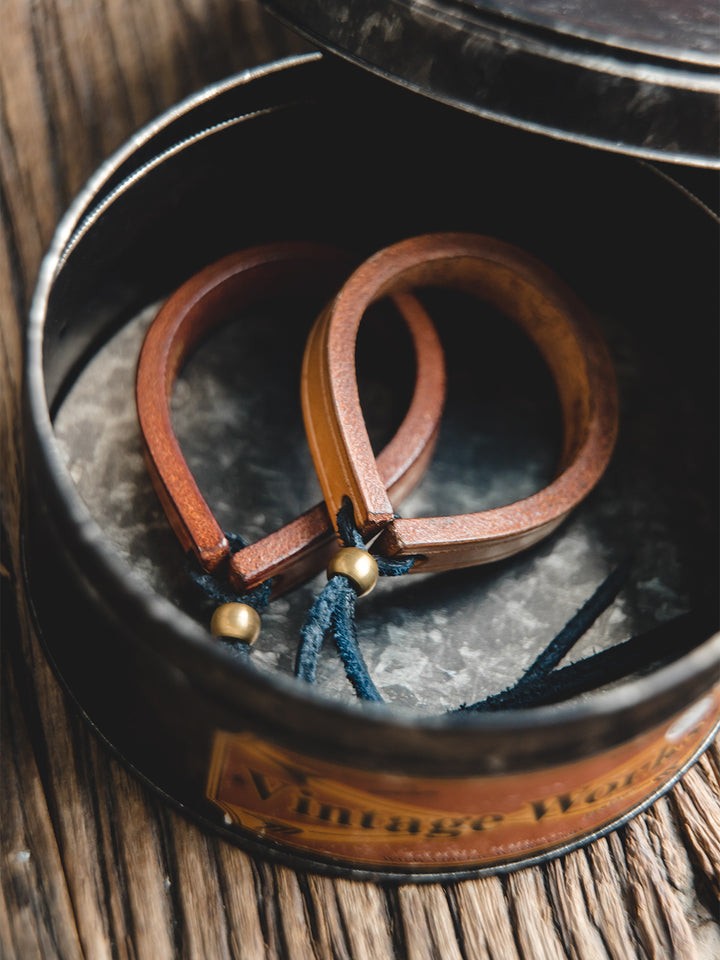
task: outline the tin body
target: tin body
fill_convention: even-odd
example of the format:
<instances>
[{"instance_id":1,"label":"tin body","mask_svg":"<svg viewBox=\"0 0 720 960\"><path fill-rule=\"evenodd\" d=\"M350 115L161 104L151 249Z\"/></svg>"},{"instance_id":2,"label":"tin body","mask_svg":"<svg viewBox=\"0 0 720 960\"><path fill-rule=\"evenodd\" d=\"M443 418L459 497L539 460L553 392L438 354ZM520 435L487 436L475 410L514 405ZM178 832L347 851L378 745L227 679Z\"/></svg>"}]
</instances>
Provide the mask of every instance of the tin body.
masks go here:
<instances>
[{"instance_id":1,"label":"tin body","mask_svg":"<svg viewBox=\"0 0 720 960\"><path fill-rule=\"evenodd\" d=\"M538 253L602 310L630 288L625 314L651 332L673 322L690 281L698 301L686 328L699 345L672 358L702 405L712 393L713 315L715 223L703 207L645 165L495 127L343 70L317 55L252 71L194 97L143 131L100 170L65 218L43 267L30 325L27 379L27 424L31 462L25 552L27 577L39 633L58 674L88 720L133 770L186 812L256 853L327 872L401 879L506 870L558 854L618 825L668 788L712 737L719 717L720 640L707 625L689 629L673 662L580 701L489 715L423 715L371 705L361 709L327 697L283 675L255 669L230 657L195 619L137 574L78 493L52 425L69 391L93 355L128 319L165 296L199 268L236 248L281 238L338 242L364 254L402 237L435 229L464 229L496 234ZM700 525L687 544L691 598L706 607L716 581L714 536ZM694 243L667 245L678 229ZM712 489L715 453L703 470ZM662 291L647 288L652 277L665 277Z\"/></svg>"}]
</instances>

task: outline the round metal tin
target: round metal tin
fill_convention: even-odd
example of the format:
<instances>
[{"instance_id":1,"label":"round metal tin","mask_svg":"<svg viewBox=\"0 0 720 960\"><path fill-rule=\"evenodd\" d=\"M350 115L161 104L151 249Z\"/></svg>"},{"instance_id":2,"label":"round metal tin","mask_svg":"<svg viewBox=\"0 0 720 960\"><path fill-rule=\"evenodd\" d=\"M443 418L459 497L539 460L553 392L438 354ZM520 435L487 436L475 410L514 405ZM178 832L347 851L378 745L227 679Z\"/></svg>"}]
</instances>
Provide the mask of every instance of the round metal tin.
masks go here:
<instances>
[{"instance_id":1,"label":"round metal tin","mask_svg":"<svg viewBox=\"0 0 720 960\"><path fill-rule=\"evenodd\" d=\"M318 45L415 91L486 117L565 139L635 155L714 167L720 166L720 14L716 4L701 0L678 6L670 2L650 4L645 0L600 5L587 0L560 3L556 0L387 0L369 5L359 0L320 4L307 0L262 0L272 12Z\"/></svg>"},{"instance_id":2,"label":"round metal tin","mask_svg":"<svg viewBox=\"0 0 720 960\"><path fill-rule=\"evenodd\" d=\"M29 482L25 548L26 574L39 633L51 662L84 716L135 772L185 811L255 853L327 872L403 879L512 869L565 851L617 826L663 793L707 745L720 717L720 638L705 625L688 630L673 662L585 698L514 712L430 716L380 705L357 706L330 698L294 679L234 660L188 612L136 573L133 557L123 557L80 495L56 435L57 411L87 363L125 322L166 295L197 269L235 248L284 237L338 242L364 252L411 233L444 228L492 231L541 254L598 306L610 309L624 289L627 322L652 330L673 321L686 284L693 287L693 333L692 390L713 389L704 372L713 364L716 224L703 207L644 164L498 127L359 76L351 77L319 56L306 56L243 74L186 101L140 133L100 169L63 220L42 269L29 326L26 381ZM703 523L683 554L690 566L683 575L701 601L715 578L713 532ZM373 138L395 116L395 133ZM684 367L679 348L672 363Z\"/></svg>"}]
</instances>

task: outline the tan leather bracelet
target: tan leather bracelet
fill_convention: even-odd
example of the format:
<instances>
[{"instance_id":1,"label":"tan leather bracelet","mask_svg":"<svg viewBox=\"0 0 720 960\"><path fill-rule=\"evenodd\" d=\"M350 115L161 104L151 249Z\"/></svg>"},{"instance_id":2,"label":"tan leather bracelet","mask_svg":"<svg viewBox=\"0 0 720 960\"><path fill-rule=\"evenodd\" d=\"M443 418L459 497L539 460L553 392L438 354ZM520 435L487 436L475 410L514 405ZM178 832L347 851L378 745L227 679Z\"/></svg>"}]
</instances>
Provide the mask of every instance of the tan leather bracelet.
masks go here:
<instances>
[{"instance_id":1,"label":"tan leather bracelet","mask_svg":"<svg viewBox=\"0 0 720 960\"><path fill-rule=\"evenodd\" d=\"M287 589L323 568L337 545L325 505L320 503L277 531L231 555L229 544L188 468L170 422L169 402L177 372L195 345L216 325L256 301L279 295L333 295L353 267L348 255L326 245L293 242L260 246L228 256L195 275L169 298L148 330L139 359L136 386L137 408L150 476L170 522L184 549L193 551L204 570L215 572L226 563L232 587L244 593L273 576L275 594ZM408 293L392 297L410 332L416 356L416 381L413 397L402 424L377 461L379 481L400 498L418 481L432 453L444 400L444 362L440 345L432 324L419 302Z\"/></svg>"},{"instance_id":2,"label":"tan leather bracelet","mask_svg":"<svg viewBox=\"0 0 720 960\"><path fill-rule=\"evenodd\" d=\"M590 491L604 471L613 449L617 428L617 388L609 352L584 306L557 276L539 261L507 243L488 237L454 233L419 236L388 247L368 259L352 275L315 324L306 347L302 379L302 398L307 436L329 512L335 518L345 496L351 500L359 530L366 538L382 530L372 550L387 557L418 556L413 572L439 571L492 561L512 555L546 537ZM469 292L489 302L517 322L537 345L554 378L563 414L564 440L557 477L545 489L525 499L500 508L456 516L409 519L395 519L393 505L375 465L360 407L352 369L355 339L366 308L380 298L425 286L441 286Z\"/></svg>"}]
</instances>

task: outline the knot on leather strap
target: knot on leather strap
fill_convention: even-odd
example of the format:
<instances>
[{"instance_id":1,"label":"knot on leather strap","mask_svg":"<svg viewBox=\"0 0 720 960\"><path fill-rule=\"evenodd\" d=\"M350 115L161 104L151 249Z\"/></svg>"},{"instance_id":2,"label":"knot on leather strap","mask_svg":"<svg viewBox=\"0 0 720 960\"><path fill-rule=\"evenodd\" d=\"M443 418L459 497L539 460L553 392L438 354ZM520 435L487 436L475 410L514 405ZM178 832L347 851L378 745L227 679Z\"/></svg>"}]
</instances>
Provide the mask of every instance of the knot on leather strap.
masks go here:
<instances>
[{"instance_id":1,"label":"knot on leather strap","mask_svg":"<svg viewBox=\"0 0 720 960\"><path fill-rule=\"evenodd\" d=\"M366 549L363 539L355 523L352 504L349 498L345 497L336 518L338 535L343 546ZM409 572L415 563L417 558L413 556L395 559L387 558L377 554L373 554L378 567L379 576L399 576Z\"/></svg>"},{"instance_id":2,"label":"knot on leather strap","mask_svg":"<svg viewBox=\"0 0 720 960\"><path fill-rule=\"evenodd\" d=\"M215 574L209 573L203 570L192 551L187 554L186 567L188 576L201 592L207 601L215 606L226 603L241 602L253 607L258 613L269 604L272 587L272 579L267 580L252 590L245 592L239 592L233 589L229 581L224 582ZM243 549L248 543L241 535L226 533L225 537L230 547L231 556Z\"/></svg>"}]
</instances>

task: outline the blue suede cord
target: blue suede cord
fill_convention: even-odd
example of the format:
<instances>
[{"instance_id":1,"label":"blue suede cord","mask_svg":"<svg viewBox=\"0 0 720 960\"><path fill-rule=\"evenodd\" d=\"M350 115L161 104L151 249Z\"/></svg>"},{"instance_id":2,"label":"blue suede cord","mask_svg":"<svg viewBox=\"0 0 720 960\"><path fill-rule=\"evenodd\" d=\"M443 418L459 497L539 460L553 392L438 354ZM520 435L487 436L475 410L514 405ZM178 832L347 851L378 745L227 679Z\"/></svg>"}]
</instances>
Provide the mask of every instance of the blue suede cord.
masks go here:
<instances>
[{"instance_id":1,"label":"blue suede cord","mask_svg":"<svg viewBox=\"0 0 720 960\"><path fill-rule=\"evenodd\" d=\"M348 679L361 699L380 701L382 699L371 678L361 653L357 639L354 615L355 611L356 591L345 576L337 576L330 580L313 604L302 630L303 642L299 645L296 663L296 675L311 683L315 681L318 656L325 634L332 626L334 640L344 664Z\"/></svg>"},{"instance_id":2,"label":"blue suede cord","mask_svg":"<svg viewBox=\"0 0 720 960\"><path fill-rule=\"evenodd\" d=\"M326 632L330 628L334 611L344 589L343 585L350 586L344 577L335 577L328 582L323 590L316 598L307 616L301 632L301 641L297 651L295 670L296 676L311 683L315 682L318 655Z\"/></svg>"},{"instance_id":3,"label":"blue suede cord","mask_svg":"<svg viewBox=\"0 0 720 960\"><path fill-rule=\"evenodd\" d=\"M517 708L541 701L545 694L549 680L558 664L570 651L577 641L586 633L601 614L611 605L627 578L629 565L626 561L612 571L586 603L582 606L512 687L471 705L463 705L458 709L485 712L510 706ZM598 686L602 683L598 674Z\"/></svg>"},{"instance_id":4,"label":"blue suede cord","mask_svg":"<svg viewBox=\"0 0 720 960\"><path fill-rule=\"evenodd\" d=\"M542 684L531 690L523 690L516 696L516 687L468 706L464 705L457 711L486 712L504 709L516 709L558 702L622 679L630 673L641 673L671 661L684 650L689 638L704 638L716 630L718 625L718 615L708 611L693 611L597 653L548 674Z\"/></svg>"},{"instance_id":5,"label":"blue suede cord","mask_svg":"<svg viewBox=\"0 0 720 960\"><path fill-rule=\"evenodd\" d=\"M657 651L661 649L667 658L677 643L678 629L671 625L662 631L663 644L659 643L657 630L635 637L607 651L594 655L562 669L555 668L606 609L612 604L628 576L629 562L625 561L612 571L589 599L574 615L513 686L474 704L463 705L451 713L519 708L557 701L606 684L624 675L632 669L641 669L646 663L658 661ZM317 661L325 634L331 629L338 650L343 660L348 678L361 699L383 701L371 678L360 650L355 623L356 592L346 578L338 576L332 579L316 599L303 627L296 665L296 674L309 682L315 681ZM346 499L337 516L338 533L343 545L364 548L364 542L354 523L351 503ZM380 574L387 576L397 576L407 572L415 561L413 557L397 561L376 556Z\"/></svg>"},{"instance_id":6,"label":"blue suede cord","mask_svg":"<svg viewBox=\"0 0 720 960\"><path fill-rule=\"evenodd\" d=\"M469 706L463 706L459 709L483 712L510 706L519 707L538 702L544 695L549 678L559 663L599 617L613 602L627 578L630 564L626 561L613 570L586 603L582 606L512 687Z\"/></svg>"},{"instance_id":7,"label":"blue suede cord","mask_svg":"<svg viewBox=\"0 0 720 960\"><path fill-rule=\"evenodd\" d=\"M567 654L580 637L585 633L614 600L627 579L629 562L625 561L610 574L590 598L537 658L518 682L515 687L531 686L548 675Z\"/></svg>"},{"instance_id":8,"label":"blue suede cord","mask_svg":"<svg viewBox=\"0 0 720 960\"><path fill-rule=\"evenodd\" d=\"M685 638L692 635L706 635L717 628L717 614L711 610L690 613L560 669L558 665L602 613L612 604L627 578L630 564L626 561L613 570L584 605L580 608L513 686L470 705L464 704L449 713L482 712L529 707L558 702L618 680L630 673L641 671L670 660L678 653ZM296 661L296 675L310 683L315 682L318 658L325 636L330 630L349 681L360 699L378 702L384 701L370 675L359 645L355 620L356 591L346 577L337 576L330 580L315 600L303 626ZM187 561L188 574L207 600L215 606L230 602L245 602L261 612L269 602L272 586L271 580L244 594L237 594L229 585L201 569L194 555L190 554ZM343 545L366 549L361 536L355 525L351 503L346 499L337 516L338 532ZM374 555L381 576L401 576L410 570L416 558L412 557L397 560ZM219 638L235 657L249 663L251 648L231 638ZM240 535L225 534L233 554L247 545Z\"/></svg>"},{"instance_id":9,"label":"blue suede cord","mask_svg":"<svg viewBox=\"0 0 720 960\"><path fill-rule=\"evenodd\" d=\"M382 697L373 683L361 652L358 642L355 621L356 591L345 577L339 576L332 579L340 581L342 588L340 601L335 609L333 619L335 643L345 666L346 675L353 686L358 697L364 700L382 702Z\"/></svg>"},{"instance_id":10,"label":"blue suede cord","mask_svg":"<svg viewBox=\"0 0 720 960\"><path fill-rule=\"evenodd\" d=\"M239 594L227 583L222 582L216 575L208 573L201 568L194 554L188 553L186 560L187 574L209 603L216 607L222 604L235 602L248 604L260 613L269 603L272 587L272 578L250 591ZM245 660L248 656L251 648L246 644L232 638L218 637L234 653ZM233 555L248 544L240 535L225 533L229 546Z\"/></svg>"},{"instance_id":11,"label":"blue suede cord","mask_svg":"<svg viewBox=\"0 0 720 960\"><path fill-rule=\"evenodd\" d=\"M355 622L356 591L345 576L338 575L332 578L316 598L302 627L295 668L296 675L312 683L315 679L317 662L325 635L331 628L336 646L344 665L346 674L358 697L362 699L381 702L382 698L370 675L359 646ZM346 497L337 515L338 534L343 546L366 549L363 539L355 525L352 504ZM380 576L399 576L409 571L415 561L414 557L396 560L375 556Z\"/></svg>"}]
</instances>

